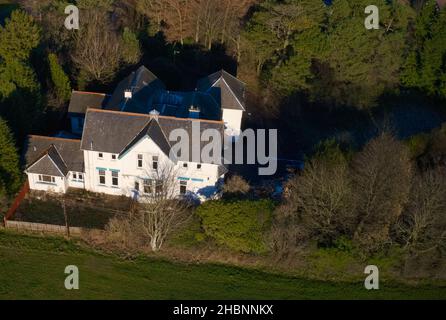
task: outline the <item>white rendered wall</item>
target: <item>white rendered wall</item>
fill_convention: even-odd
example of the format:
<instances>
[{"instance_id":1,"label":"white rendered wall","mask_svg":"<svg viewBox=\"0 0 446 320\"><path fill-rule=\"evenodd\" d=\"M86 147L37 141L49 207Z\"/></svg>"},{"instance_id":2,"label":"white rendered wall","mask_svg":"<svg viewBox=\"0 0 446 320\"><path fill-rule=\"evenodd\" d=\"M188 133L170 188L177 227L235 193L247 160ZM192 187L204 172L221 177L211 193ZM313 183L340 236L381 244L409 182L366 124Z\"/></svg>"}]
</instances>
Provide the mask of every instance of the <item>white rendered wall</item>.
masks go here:
<instances>
[{"instance_id":1,"label":"white rendered wall","mask_svg":"<svg viewBox=\"0 0 446 320\"><path fill-rule=\"evenodd\" d=\"M202 164L201 169L197 169L197 163L189 163L187 168L183 168L183 162L179 161L176 164L171 161L149 137L145 137L131 149L119 159L112 160L112 154L108 153L103 153L103 160L98 157L99 152L93 151L84 151L85 171L85 188L90 191L115 195L135 196L135 181L139 181L140 191L143 191L143 179L162 179L166 176L159 172L168 171L170 176L175 176L183 181L187 181L187 190L191 192L196 192L200 189L214 186L218 180L218 166L210 164ZM99 168L106 170L106 185L100 185L99 183ZM112 185L112 171L119 171L118 175L119 185L116 187ZM158 161L159 173L152 169L152 156L158 156ZM138 154L143 154L143 168L138 168L137 163L137 158ZM172 187L175 188L177 194L179 194L180 183L179 179L175 179Z\"/></svg>"},{"instance_id":2,"label":"white rendered wall","mask_svg":"<svg viewBox=\"0 0 446 320\"><path fill-rule=\"evenodd\" d=\"M73 177L74 172L69 172L68 177L67 175L68 187L72 188L76 188L83 189L85 188L85 182L84 184L85 178L85 173L81 173L83 177L83 179L82 181L77 178L78 179L74 179L74 175ZM76 175L80 174L78 173L80 172L76 172Z\"/></svg>"},{"instance_id":3,"label":"white rendered wall","mask_svg":"<svg viewBox=\"0 0 446 320\"><path fill-rule=\"evenodd\" d=\"M223 109L223 113L222 118L225 123L226 127L230 130L226 131L228 132L232 130L235 133L230 135L240 135L242 117L243 115L243 111L241 110L225 109Z\"/></svg>"},{"instance_id":4,"label":"white rendered wall","mask_svg":"<svg viewBox=\"0 0 446 320\"><path fill-rule=\"evenodd\" d=\"M37 174L27 173L29 183L31 191L32 190L37 190L50 192L61 193L65 193L67 189L67 183L65 178L61 177L55 177L55 183L48 183L40 182L38 178L39 174Z\"/></svg>"}]
</instances>

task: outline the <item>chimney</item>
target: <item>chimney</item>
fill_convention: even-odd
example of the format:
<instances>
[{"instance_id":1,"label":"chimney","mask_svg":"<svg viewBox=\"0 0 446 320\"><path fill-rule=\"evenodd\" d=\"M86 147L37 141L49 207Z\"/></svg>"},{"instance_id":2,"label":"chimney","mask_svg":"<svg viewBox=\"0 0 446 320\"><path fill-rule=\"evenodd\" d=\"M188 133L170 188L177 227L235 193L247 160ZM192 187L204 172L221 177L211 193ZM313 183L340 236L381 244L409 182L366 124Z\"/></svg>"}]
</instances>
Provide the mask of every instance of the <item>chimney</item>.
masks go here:
<instances>
[{"instance_id":1,"label":"chimney","mask_svg":"<svg viewBox=\"0 0 446 320\"><path fill-rule=\"evenodd\" d=\"M189 109L189 118L195 119L199 119L200 115L200 110L199 108L194 106L195 105L191 105Z\"/></svg>"},{"instance_id":2,"label":"chimney","mask_svg":"<svg viewBox=\"0 0 446 320\"><path fill-rule=\"evenodd\" d=\"M132 97L132 91L128 89L124 91L124 95L125 99L131 99Z\"/></svg>"}]
</instances>

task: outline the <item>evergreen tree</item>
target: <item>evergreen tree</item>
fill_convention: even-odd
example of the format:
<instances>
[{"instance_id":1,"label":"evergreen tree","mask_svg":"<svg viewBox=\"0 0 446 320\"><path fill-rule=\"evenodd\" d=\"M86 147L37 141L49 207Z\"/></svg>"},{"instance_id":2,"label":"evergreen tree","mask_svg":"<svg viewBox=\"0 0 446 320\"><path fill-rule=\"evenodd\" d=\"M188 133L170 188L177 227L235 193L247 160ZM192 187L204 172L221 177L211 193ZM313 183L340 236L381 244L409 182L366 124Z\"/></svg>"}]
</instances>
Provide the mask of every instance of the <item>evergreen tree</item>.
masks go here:
<instances>
[{"instance_id":1,"label":"evergreen tree","mask_svg":"<svg viewBox=\"0 0 446 320\"><path fill-rule=\"evenodd\" d=\"M32 50L37 47L40 41L40 30L33 21L27 14L21 11L13 11L11 18L6 20L5 27L0 27L0 114L9 122L15 133L18 141L22 141L26 134L30 133L37 124L37 120L42 113L42 101L40 91L41 89L35 73L30 64L29 60Z\"/></svg>"},{"instance_id":2,"label":"evergreen tree","mask_svg":"<svg viewBox=\"0 0 446 320\"><path fill-rule=\"evenodd\" d=\"M11 17L5 20L5 27L0 26L0 57L6 61L17 60L24 61L28 61L32 50L37 47L40 41L40 29L34 22L32 17L20 10L16 10L12 12Z\"/></svg>"},{"instance_id":3,"label":"evergreen tree","mask_svg":"<svg viewBox=\"0 0 446 320\"><path fill-rule=\"evenodd\" d=\"M311 71L312 59L318 56L319 51L326 43L321 29L327 12L322 2L317 2L310 0L289 0L283 1L271 0L265 2L259 7L250 20L243 37L249 50L256 58L256 68L259 75L263 71L263 78L280 94L285 95L297 90L306 88L308 81L311 77Z\"/></svg>"},{"instance_id":4,"label":"evergreen tree","mask_svg":"<svg viewBox=\"0 0 446 320\"><path fill-rule=\"evenodd\" d=\"M0 197L6 196L10 196L17 192L20 186L21 180L21 171L19 165L19 158L12 135L8 126L4 120L0 118Z\"/></svg>"},{"instance_id":5,"label":"evergreen tree","mask_svg":"<svg viewBox=\"0 0 446 320\"><path fill-rule=\"evenodd\" d=\"M425 42L421 54L421 63L422 67L421 72L421 86L428 93L432 95L437 95L446 97L444 94L446 82L444 81L446 77L446 66L445 62L446 54L446 10L444 9L437 14L431 28L431 35Z\"/></svg>"},{"instance_id":6,"label":"evergreen tree","mask_svg":"<svg viewBox=\"0 0 446 320\"><path fill-rule=\"evenodd\" d=\"M364 26L364 10L370 3L366 0L334 0L333 5L333 14L329 19L329 48L328 62L332 71L335 84L328 87L327 93L336 104L345 104L365 108L375 105L379 96L386 91L398 88L400 77L400 70L402 63L402 53L405 47L409 18L412 12L408 4L396 2L391 3L385 0L374 2L380 8L380 28L376 30L367 30Z\"/></svg>"},{"instance_id":7,"label":"evergreen tree","mask_svg":"<svg viewBox=\"0 0 446 320\"><path fill-rule=\"evenodd\" d=\"M48 56L50 72L51 76L51 80L54 87L54 92L59 102L63 103L67 102L70 98L71 94L71 88L69 79L60 65L59 66L58 60L56 55L51 52Z\"/></svg>"},{"instance_id":8,"label":"evergreen tree","mask_svg":"<svg viewBox=\"0 0 446 320\"><path fill-rule=\"evenodd\" d=\"M139 41L135 33L131 32L129 28L125 28L123 32L122 39L122 46L121 50L122 58L124 62L131 65L139 62L141 55L141 50Z\"/></svg>"}]
</instances>

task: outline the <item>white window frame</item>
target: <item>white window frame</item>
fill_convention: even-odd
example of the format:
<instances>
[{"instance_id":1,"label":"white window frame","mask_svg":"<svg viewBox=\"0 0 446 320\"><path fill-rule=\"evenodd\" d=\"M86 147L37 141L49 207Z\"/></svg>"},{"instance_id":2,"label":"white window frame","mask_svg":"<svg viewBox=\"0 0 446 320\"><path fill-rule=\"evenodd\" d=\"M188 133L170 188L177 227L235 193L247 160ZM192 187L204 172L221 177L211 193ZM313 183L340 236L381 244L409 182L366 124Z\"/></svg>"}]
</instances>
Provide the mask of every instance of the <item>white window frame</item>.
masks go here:
<instances>
[{"instance_id":1,"label":"white window frame","mask_svg":"<svg viewBox=\"0 0 446 320\"><path fill-rule=\"evenodd\" d=\"M99 169L101 170L98 170L99 181L99 185L104 186L106 185L106 170L105 170ZM101 177L105 178L104 179L104 183L101 183ZM103 174L100 173L103 172Z\"/></svg>"},{"instance_id":2,"label":"white window frame","mask_svg":"<svg viewBox=\"0 0 446 320\"><path fill-rule=\"evenodd\" d=\"M143 194L148 195L152 195L154 192L154 180L152 179L143 179ZM146 187L148 187L150 188L150 192L146 192Z\"/></svg>"},{"instance_id":3,"label":"white window frame","mask_svg":"<svg viewBox=\"0 0 446 320\"><path fill-rule=\"evenodd\" d=\"M138 169L142 169L143 167L143 161L144 157L143 154L138 154L137 157L137 167Z\"/></svg>"},{"instance_id":4,"label":"white window frame","mask_svg":"<svg viewBox=\"0 0 446 320\"><path fill-rule=\"evenodd\" d=\"M152 169L154 170L158 170L159 158L158 156L152 156Z\"/></svg>"},{"instance_id":5,"label":"white window frame","mask_svg":"<svg viewBox=\"0 0 446 320\"><path fill-rule=\"evenodd\" d=\"M119 185L119 172L117 171L111 171L112 181L112 186L114 187L118 187ZM116 185L115 183L116 180Z\"/></svg>"},{"instance_id":6,"label":"white window frame","mask_svg":"<svg viewBox=\"0 0 446 320\"><path fill-rule=\"evenodd\" d=\"M56 184L55 177L53 176L40 174L39 176L38 174L38 180L40 183L51 184ZM44 177L50 178L48 179L51 181L45 181Z\"/></svg>"},{"instance_id":7,"label":"white window frame","mask_svg":"<svg viewBox=\"0 0 446 320\"><path fill-rule=\"evenodd\" d=\"M185 195L187 192L187 181L180 181L180 189L179 191L180 195ZM184 189L184 194L182 191L183 187Z\"/></svg>"}]
</instances>

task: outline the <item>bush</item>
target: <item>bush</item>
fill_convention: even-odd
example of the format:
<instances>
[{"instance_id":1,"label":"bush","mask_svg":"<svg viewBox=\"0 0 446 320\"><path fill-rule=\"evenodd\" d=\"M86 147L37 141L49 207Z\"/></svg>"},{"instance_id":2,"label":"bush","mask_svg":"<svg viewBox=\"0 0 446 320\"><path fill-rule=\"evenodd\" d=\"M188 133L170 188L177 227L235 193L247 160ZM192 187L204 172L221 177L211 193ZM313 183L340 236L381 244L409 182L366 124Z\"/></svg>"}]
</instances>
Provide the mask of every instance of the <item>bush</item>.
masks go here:
<instances>
[{"instance_id":1,"label":"bush","mask_svg":"<svg viewBox=\"0 0 446 320\"><path fill-rule=\"evenodd\" d=\"M251 201L252 200L234 201L220 201L210 201L205 203L199 207L196 212L202 221L202 226L207 236L216 240L219 244L224 245L234 250L249 253L263 253L267 251L264 236L265 231L269 228L274 207L273 203L269 200Z\"/></svg>"},{"instance_id":2,"label":"bush","mask_svg":"<svg viewBox=\"0 0 446 320\"><path fill-rule=\"evenodd\" d=\"M408 146L411 158L411 159L415 159L417 158L426 152L430 139L430 134L424 133L420 133L422 134L415 135L406 140L406 145Z\"/></svg>"},{"instance_id":3,"label":"bush","mask_svg":"<svg viewBox=\"0 0 446 320\"><path fill-rule=\"evenodd\" d=\"M248 182L240 176L236 175L230 177L225 183L223 187L223 191L225 195L232 195L230 196L239 195L243 195L247 194L250 190L250 186Z\"/></svg>"}]
</instances>

